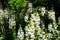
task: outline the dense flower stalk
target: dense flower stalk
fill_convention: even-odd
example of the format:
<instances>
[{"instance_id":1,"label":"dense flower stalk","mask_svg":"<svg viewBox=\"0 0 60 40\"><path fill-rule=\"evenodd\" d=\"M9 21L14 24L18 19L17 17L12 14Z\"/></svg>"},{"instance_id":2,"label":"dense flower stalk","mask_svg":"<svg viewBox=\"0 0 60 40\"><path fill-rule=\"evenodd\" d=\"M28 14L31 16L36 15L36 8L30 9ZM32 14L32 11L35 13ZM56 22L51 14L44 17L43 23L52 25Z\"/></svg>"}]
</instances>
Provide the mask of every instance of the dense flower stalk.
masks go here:
<instances>
[{"instance_id":1,"label":"dense flower stalk","mask_svg":"<svg viewBox=\"0 0 60 40\"><path fill-rule=\"evenodd\" d=\"M21 24L20 27L17 34L19 34L17 36L17 40L24 40L24 33L22 29Z\"/></svg>"},{"instance_id":2,"label":"dense flower stalk","mask_svg":"<svg viewBox=\"0 0 60 40\"><path fill-rule=\"evenodd\" d=\"M16 25L15 16L13 15L11 15L11 18L9 20L9 28L11 29Z\"/></svg>"}]
</instances>

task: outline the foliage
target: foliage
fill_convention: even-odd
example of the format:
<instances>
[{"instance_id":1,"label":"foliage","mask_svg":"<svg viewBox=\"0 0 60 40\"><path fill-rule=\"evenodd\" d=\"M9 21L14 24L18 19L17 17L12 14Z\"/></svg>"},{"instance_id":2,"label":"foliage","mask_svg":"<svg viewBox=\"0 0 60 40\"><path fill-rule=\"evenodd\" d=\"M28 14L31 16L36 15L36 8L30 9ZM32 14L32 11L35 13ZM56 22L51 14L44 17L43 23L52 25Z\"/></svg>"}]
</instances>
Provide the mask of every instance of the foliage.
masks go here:
<instances>
[{"instance_id":1,"label":"foliage","mask_svg":"<svg viewBox=\"0 0 60 40\"><path fill-rule=\"evenodd\" d=\"M10 0L9 3L9 7L10 5L11 9L15 9L19 10L20 8L24 8L26 5L26 0Z\"/></svg>"}]
</instances>

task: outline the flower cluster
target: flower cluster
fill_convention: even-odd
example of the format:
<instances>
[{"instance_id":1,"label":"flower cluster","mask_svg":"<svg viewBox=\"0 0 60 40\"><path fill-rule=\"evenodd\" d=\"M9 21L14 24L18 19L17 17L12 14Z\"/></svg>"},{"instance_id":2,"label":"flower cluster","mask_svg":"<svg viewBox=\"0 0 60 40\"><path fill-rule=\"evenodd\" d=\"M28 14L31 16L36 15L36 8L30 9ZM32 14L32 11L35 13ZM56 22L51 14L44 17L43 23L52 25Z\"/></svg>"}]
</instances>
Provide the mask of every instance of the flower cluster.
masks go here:
<instances>
[{"instance_id":1,"label":"flower cluster","mask_svg":"<svg viewBox=\"0 0 60 40\"><path fill-rule=\"evenodd\" d=\"M35 30L34 32L35 29L33 25L29 24L27 24L29 25L25 27L26 35L25 33L26 37L26 40L34 40L35 36L34 37Z\"/></svg>"},{"instance_id":2,"label":"flower cluster","mask_svg":"<svg viewBox=\"0 0 60 40\"><path fill-rule=\"evenodd\" d=\"M32 8L33 10L32 5L32 3L28 3L28 8L27 12L30 13L32 13Z\"/></svg>"},{"instance_id":3,"label":"flower cluster","mask_svg":"<svg viewBox=\"0 0 60 40\"><path fill-rule=\"evenodd\" d=\"M55 12L51 10L51 11L48 12L48 18L53 20L54 22L55 20Z\"/></svg>"},{"instance_id":4,"label":"flower cluster","mask_svg":"<svg viewBox=\"0 0 60 40\"><path fill-rule=\"evenodd\" d=\"M45 7L42 7L40 8L41 14L43 17L45 13Z\"/></svg>"},{"instance_id":5,"label":"flower cluster","mask_svg":"<svg viewBox=\"0 0 60 40\"><path fill-rule=\"evenodd\" d=\"M22 29L21 24L20 27L17 34L19 34L17 36L17 40L23 40L24 38L24 33Z\"/></svg>"},{"instance_id":6,"label":"flower cluster","mask_svg":"<svg viewBox=\"0 0 60 40\"><path fill-rule=\"evenodd\" d=\"M9 20L9 28L11 29L16 25L15 16L13 15L11 15L11 18Z\"/></svg>"},{"instance_id":7,"label":"flower cluster","mask_svg":"<svg viewBox=\"0 0 60 40\"><path fill-rule=\"evenodd\" d=\"M24 17L25 22L28 22L28 15L25 15L25 19Z\"/></svg>"}]
</instances>

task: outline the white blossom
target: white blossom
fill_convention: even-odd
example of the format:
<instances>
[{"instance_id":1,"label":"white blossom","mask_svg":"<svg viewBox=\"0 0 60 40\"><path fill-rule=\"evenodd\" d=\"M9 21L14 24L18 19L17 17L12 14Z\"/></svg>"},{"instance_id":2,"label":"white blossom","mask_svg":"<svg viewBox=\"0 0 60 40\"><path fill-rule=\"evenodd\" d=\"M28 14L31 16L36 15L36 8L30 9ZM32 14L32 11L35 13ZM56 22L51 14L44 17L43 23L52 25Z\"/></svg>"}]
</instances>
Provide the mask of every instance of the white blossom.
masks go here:
<instances>
[{"instance_id":1,"label":"white blossom","mask_svg":"<svg viewBox=\"0 0 60 40\"><path fill-rule=\"evenodd\" d=\"M53 38L53 34L52 33L48 33L48 38Z\"/></svg>"},{"instance_id":2,"label":"white blossom","mask_svg":"<svg viewBox=\"0 0 60 40\"><path fill-rule=\"evenodd\" d=\"M50 32L53 31L52 24L49 24L48 27L48 29Z\"/></svg>"},{"instance_id":3,"label":"white blossom","mask_svg":"<svg viewBox=\"0 0 60 40\"><path fill-rule=\"evenodd\" d=\"M13 15L9 20L9 28L11 28L16 25L15 17Z\"/></svg>"},{"instance_id":4,"label":"white blossom","mask_svg":"<svg viewBox=\"0 0 60 40\"><path fill-rule=\"evenodd\" d=\"M54 22L55 20L55 12L53 11L48 11L48 18L53 20Z\"/></svg>"},{"instance_id":5,"label":"white blossom","mask_svg":"<svg viewBox=\"0 0 60 40\"><path fill-rule=\"evenodd\" d=\"M54 29L55 29L56 31L58 26L56 22L53 22Z\"/></svg>"},{"instance_id":6,"label":"white blossom","mask_svg":"<svg viewBox=\"0 0 60 40\"><path fill-rule=\"evenodd\" d=\"M32 23L36 24L37 25L41 24L40 23L40 17L38 13L37 12L32 14L31 13L31 18L30 18Z\"/></svg>"},{"instance_id":7,"label":"white blossom","mask_svg":"<svg viewBox=\"0 0 60 40\"><path fill-rule=\"evenodd\" d=\"M28 22L28 15L26 15L24 20L26 21L24 22Z\"/></svg>"},{"instance_id":8,"label":"white blossom","mask_svg":"<svg viewBox=\"0 0 60 40\"><path fill-rule=\"evenodd\" d=\"M22 40L24 39L24 33L22 29L21 25L19 25L19 29L17 35L18 33L17 38L17 39Z\"/></svg>"},{"instance_id":9,"label":"white blossom","mask_svg":"<svg viewBox=\"0 0 60 40\"><path fill-rule=\"evenodd\" d=\"M30 13L32 12L32 3L28 3L28 8L27 12Z\"/></svg>"},{"instance_id":10,"label":"white blossom","mask_svg":"<svg viewBox=\"0 0 60 40\"><path fill-rule=\"evenodd\" d=\"M32 7L32 3L28 3L28 6L29 8Z\"/></svg>"},{"instance_id":11,"label":"white blossom","mask_svg":"<svg viewBox=\"0 0 60 40\"><path fill-rule=\"evenodd\" d=\"M18 36L16 37L20 40L23 40L24 34L24 32L20 32L22 33L18 32Z\"/></svg>"},{"instance_id":12,"label":"white blossom","mask_svg":"<svg viewBox=\"0 0 60 40\"><path fill-rule=\"evenodd\" d=\"M32 12L32 8L28 8L27 12L30 13Z\"/></svg>"},{"instance_id":13,"label":"white blossom","mask_svg":"<svg viewBox=\"0 0 60 40\"><path fill-rule=\"evenodd\" d=\"M25 27L26 34L25 34L27 38L25 39L28 40L26 39L30 40L33 39L34 40L35 36L34 35L35 32L34 29L35 31L34 26L31 25L30 27L30 24L27 24L29 25Z\"/></svg>"},{"instance_id":14,"label":"white blossom","mask_svg":"<svg viewBox=\"0 0 60 40\"><path fill-rule=\"evenodd\" d=\"M44 16L45 12L45 7L41 7L41 15Z\"/></svg>"}]
</instances>

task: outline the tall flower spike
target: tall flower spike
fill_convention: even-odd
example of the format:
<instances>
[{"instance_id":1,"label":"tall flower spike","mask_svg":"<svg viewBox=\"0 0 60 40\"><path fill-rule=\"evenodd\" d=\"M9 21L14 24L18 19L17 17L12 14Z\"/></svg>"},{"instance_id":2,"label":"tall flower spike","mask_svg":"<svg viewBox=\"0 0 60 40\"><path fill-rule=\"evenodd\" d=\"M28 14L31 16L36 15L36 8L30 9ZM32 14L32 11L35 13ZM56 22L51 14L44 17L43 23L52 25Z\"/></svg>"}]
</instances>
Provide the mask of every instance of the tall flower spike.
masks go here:
<instances>
[{"instance_id":1,"label":"tall flower spike","mask_svg":"<svg viewBox=\"0 0 60 40\"><path fill-rule=\"evenodd\" d=\"M35 30L34 32L35 29L33 24L33 27L30 23L26 26L25 27L26 35L25 33L26 37L26 40L34 40L35 36L34 37Z\"/></svg>"},{"instance_id":2,"label":"tall flower spike","mask_svg":"<svg viewBox=\"0 0 60 40\"><path fill-rule=\"evenodd\" d=\"M15 26L16 25L15 16L14 15L10 15L12 16L9 20L9 28L12 29L14 25Z\"/></svg>"},{"instance_id":3,"label":"tall flower spike","mask_svg":"<svg viewBox=\"0 0 60 40\"><path fill-rule=\"evenodd\" d=\"M36 36L37 38L37 40L40 34L41 29L39 25L40 25L40 17L38 13L39 12L35 12L32 14L31 15L30 21L33 26L34 26L35 30L35 40L36 40Z\"/></svg>"}]
</instances>

